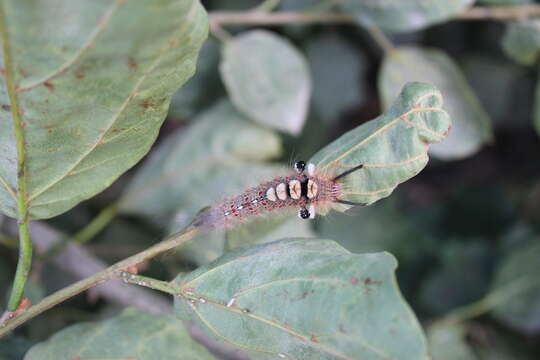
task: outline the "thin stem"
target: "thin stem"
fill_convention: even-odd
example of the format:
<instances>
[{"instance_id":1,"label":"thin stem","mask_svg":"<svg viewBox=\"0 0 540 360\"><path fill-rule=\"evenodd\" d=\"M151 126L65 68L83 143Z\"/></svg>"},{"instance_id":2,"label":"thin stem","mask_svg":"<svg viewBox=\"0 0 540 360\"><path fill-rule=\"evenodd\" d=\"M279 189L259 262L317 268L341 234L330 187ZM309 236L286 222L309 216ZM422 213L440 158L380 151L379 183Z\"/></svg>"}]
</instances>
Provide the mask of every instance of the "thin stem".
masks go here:
<instances>
[{"instance_id":1,"label":"thin stem","mask_svg":"<svg viewBox=\"0 0 540 360\"><path fill-rule=\"evenodd\" d=\"M212 24L225 25L281 25L294 23L295 24L356 24L355 17L345 13L292 11L284 11L267 13L250 11L244 12L220 11L215 11L210 13L210 19ZM496 7L473 7L453 17L456 20L517 20L532 17L536 17L540 16L540 4L532 4L530 5L502 6Z\"/></svg>"},{"instance_id":2,"label":"thin stem","mask_svg":"<svg viewBox=\"0 0 540 360\"><path fill-rule=\"evenodd\" d=\"M441 322L449 323L453 324L463 322L470 319L484 314L492 310L494 307L504 303L513 297L539 284L539 280L536 278L532 278L523 278L490 293L478 301L472 303L458 308L452 311L447 315L442 318Z\"/></svg>"},{"instance_id":3,"label":"thin stem","mask_svg":"<svg viewBox=\"0 0 540 360\"><path fill-rule=\"evenodd\" d=\"M540 4L531 4L529 5L503 6L487 7L473 7L466 11L456 16L455 18L461 20L480 20L484 19L499 20L503 21L508 20L517 20L532 17L540 16Z\"/></svg>"},{"instance_id":4,"label":"thin stem","mask_svg":"<svg viewBox=\"0 0 540 360\"><path fill-rule=\"evenodd\" d=\"M210 19L212 24L227 25L266 25L301 24L350 24L354 23L354 18L349 15L337 13L295 12L284 11L268 13L258 12L237 12L215 11L210 13Z\"/></svg>"},{"instance_id":5,"label":"thin stem","mask_svg":"<svg viewBox=\"0 0 540 360\"><path fill-rule=\"evenodd\" d=\"M223 29L219 23L210 22L210 32L215 38L224 43L232 39L232 35L230 33Z\"/></svg>"},{"instance_id":6,"label":"thin stem","mask_svg":"<svg viewBox=\"0 0 540 360\"><path fill-rule=\"evenodd\" d=\"M396 50L396 49L394 45L386 35L381 31L379 27L375 25L370 25L372 26L367 26L366 29L375 41L379 46L386 54L390 54L394 51Z\"/></svg>"},{"instance_id":7,"label":"thin stem","mask_svg":"<svg viewBox=\"0 0 540 360\"><path fill-rule=\"evenodd\" d=\"M127 271L121 271L120 275L125 282L145 287L164 292L170 294L174 296L180 291L179 288L169 282L163 281L148 277L131 273Z\"/></svg>"},{"instance_id":8,"label":"thin stem","mask_svg":"<svg viewBox=\"0 0 540 360\"><path fill-rule=\"evenodd\" d=\"M18 316L0 324L0 338L5 335L10 331L43 312L59 303L80 293L94 286L109 280L120 278L122 271L154 257L162 253L184 244L199 232L199 228L189 227L184 230L170 236L161 242L143 251L117 263L85 279L79 281L46 297Z\"/></svg>"},{"instance_id":9,"label":"thin stem","mask_svg":"<svg viewBox=\"0 0 540 360\"><path fill-rule=\"evenodd\" d=\"M58 253L71 243L83 244L95 237L100 232L113 220L118 213L118 203L114 203L103 209L88 225L87 225L77 233L71 237L65 237L40 256L40 259L46 259L52 257Z\"/></svg>"},{"instance_id":10,"label":"thin stem","mask_svg":"<svg viewBox=\"0 0 540 360\"><path fill-rule=\"evenodd\" d=\"M16 88L13 76L13 69L11 56L11 52L4 8L4 2L0 6L0 32L3 50L4 70L4 75L11 108L16 145L17 157L17 174L18 190L17 194L18 214L19 240L19 257L15 276L8 304L8 311L13 312L17 309L23 297L25 285L29 274L32 260L32 243L29 231L28 222L28 217L26 181L26 155L24 133L20 110L16 93Z\"/></svg>"}]
</instances>

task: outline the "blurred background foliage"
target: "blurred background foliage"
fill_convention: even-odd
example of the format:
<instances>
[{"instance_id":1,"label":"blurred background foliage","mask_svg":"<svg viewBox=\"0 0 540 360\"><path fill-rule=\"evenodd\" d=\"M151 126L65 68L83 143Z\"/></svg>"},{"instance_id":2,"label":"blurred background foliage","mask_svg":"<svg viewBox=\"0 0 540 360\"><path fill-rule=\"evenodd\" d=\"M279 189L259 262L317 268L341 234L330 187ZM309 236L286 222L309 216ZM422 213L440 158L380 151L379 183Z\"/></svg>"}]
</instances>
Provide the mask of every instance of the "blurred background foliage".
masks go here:
<instances>
[{"instance_id":1,"label":"blurred background foliage","mask_svg":"<svg viewBox=\"0 0 540 360\"><path fill-rule=\"evenodd\" d=\"M382 113L406 80L430 82L441 90L454 125L449 137L432 151L430 163L420 175L403 184L390 196L352 216L334 213L309 223L294 216L260 220L230 231L200 236L179 252L165 255L148 264L148 275L169 280L179 271L205 264L237 245L275 240L285 236L317 236L335 240L354 253L388 251L399 259L398 280L403 293L426 329L434 359L536 359L540 358L540 89L538 85L538 52L540 48L540 21L535 19L499 21L488 18L472 20L458 19L472 1L461 1L413 26L399 7L392 16L378 19L350 1L336 7L335 1L287 0L264 3L277 6L276 11L346 11L360 23L303 25L292 22L279 26L228 25L215 29L200 53L196 74L173 98L168 116L157 142L145 159L102 193L59 216L43 222L47 227L75 236L92 254L109 264L152 245L157 239L186 225L198 210L286 169L295 160L305 159L341 134ZM0 359L18 358L32 345L69 324L84 320L103 318L120 307L91 292L87 296L71 299L26 324L0 346ZM49 253L34 266L28 293L33 302L72 281L75 275L58 269ZM0 237L0 290L8 289L18 257L8 229ZM261 1L202 1L209 11L249 11L260 5ZM481 0L474 5L535 5L533 0ZM100 214L101 218L88 233L77 233ZM0 306L4 308L7 294L1 293ZM383 38L374 24L387 33Z\"/></svg>"}]
</instances>

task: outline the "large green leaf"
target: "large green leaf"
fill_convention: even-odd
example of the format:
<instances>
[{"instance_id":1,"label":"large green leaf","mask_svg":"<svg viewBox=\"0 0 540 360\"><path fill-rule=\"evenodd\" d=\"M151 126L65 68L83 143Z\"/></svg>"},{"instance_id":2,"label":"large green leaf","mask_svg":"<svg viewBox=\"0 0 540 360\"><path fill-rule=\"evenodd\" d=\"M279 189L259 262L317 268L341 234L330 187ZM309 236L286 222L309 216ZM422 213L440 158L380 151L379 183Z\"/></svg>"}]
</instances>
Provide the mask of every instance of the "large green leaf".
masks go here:
<instances>
[{"instance_id":1,"label":"large green leaf","mask_svg":"<svg viewBox=\"0 0 540 360\"><path fill-rule=\"evenodd\" d=\"M389 253L352 254L333 241L316 239L286 239L278 242L235 249L207 266L177 277L174 281L180 288L175 300L175 306L180 317L194 320L209 333L221 340L248 351L257 359L382 359L419 360L428 358L424 336L416 318L400 294L394 275L397 263Z\"/></svg>"},{"instance_id":2,"label":"large green leaf","mask_svg":"<svg viewBox=\"0 0 540 360\"><path fill-rule=\"evenodd\" d=\"M475 0L387 0L383 1L379 0L341 0L339 3L342 9L354 16L358 23L364 26L368 26L375 25L386 31L395 32L406 32L421 29L432 24L443 22L449 19L453 16L462 12L472 4Z\"/></svg>"},{"instance_id":3,"label":"large green leaf","mask_svg":"<svg viewBox=\"0 0 540 360\"><path fill-rule=\"evenodd\" d=\"M522 248L510 253L500 266L497 272L495 282L493 286L493 291L501 291L501 289L521 289L521 291L514 291L514 294L505 301L496 306L493 311L495 317L504 323L514 328L526 333L537 333L540 329L540 280L538 276L540 272L540 240L536 240L527 245Z\"/></svg>"},{"instance_id":4,"label":"large green leaf","mask_svg":"<svg viewBox=\"0 0 540 360\"><path fill-rule=\"evenodd\" d=\"M107 187L121 174L136 163L149 149L167 112L171 96L194 72L197 53L207 33L207 15L198 0L168 0L157 3L141 0L100 0L92 1L80 0L22 1L10 0L3 3L6 19L0 19L8 32L17 100L20 107L25 140L27 180L27 202L31 218L47 218L63 212ZM0 92L0 210L11 216L16 215L17 172L14 130L11 111L14 107L8 99L6 85L2 81Z\"/></svg>"},{"instance_id":5,"label":"large green leaf","mask_svg":"<svg viewBox=\"0 0 540 360\"><path fill-rule=\"evenodd\" d=\"M89 359L161 359L194 360L215 359L203 346L192 340L182 323L170 316L147 314L135 309L127 309L117 316L104 321L92 323L80 323L69 327L55 334L48 340L32 347L23 359L28 360Z\"/></svg>"},{"instance_id":6,"label":"large green leaf","mask_svg":"<svg viewBox=\"0 0 540 360\"><path fill-rule=\"evenodd\" d=\"M434 85L440 90L445 99L445 106L454 121L452 130L446 140L433 146L430 151L432 155L442 159L450 160L464 158L478 151L482 145L491 140L492 134L490 119L467 82L461 71L451 58L441 51L434 49L414 47L400 47L386 56L379 77L379 92L385 107L389 106L404 84L409 81L423 81Z\"/></svg>"},{"instance_id":7,"label":"large green leaf","mask_svg":"<svg viewBox=\"0 0 540 360\"><path fill-rule=\"evenodd\" d=\"M300 132L304 124L308 108L311 89L311 84L307 62L299 51L285 39L267 31L256 30L243 33L225 44L220 70L223 81L234 104L242 111L261 124L296 135Z\"/></svg>"},{"instance_id":8,"label":"large green leaf","mask_svg":"<svg viewBox=\"0 0 540 360\"><path fill-rule=\"evenodd\" d=\"M408 83L390 108L382 115L348 132L315 154L310 161L316 165L318 171L337 174L363 163L364 168L346 176L342 181L344 200L371 203L389 195L398 185L419 173L428 163L428 149L430 145L445 138L449 130L451 123L448 115L442 108L442 97L439 91L433 86L421 83Z\"/></svg>"},{"instance_id":9,"label":"large green leaf","mask_svg":"<svg viewBox=\"0 0 540 360\"><path fill-rule=\"evenodd\" d=\"M517 22L513 22L507 25L507 28L502 41L502 46L507 55L517 62L524 65L531 65L535 63L538 58L538 55L540 51L540 20L536 19L530 19Z\"/></svg>"}]
</instances>

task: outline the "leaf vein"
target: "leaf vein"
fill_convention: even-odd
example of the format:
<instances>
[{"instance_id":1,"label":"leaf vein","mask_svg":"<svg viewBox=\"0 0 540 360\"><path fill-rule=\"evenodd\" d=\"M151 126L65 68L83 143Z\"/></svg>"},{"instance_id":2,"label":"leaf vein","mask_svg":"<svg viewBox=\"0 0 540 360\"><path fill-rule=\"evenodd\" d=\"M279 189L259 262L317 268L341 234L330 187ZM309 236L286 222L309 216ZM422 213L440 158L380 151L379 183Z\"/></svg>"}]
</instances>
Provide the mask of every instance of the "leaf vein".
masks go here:
<instances>
[{"instance_id":1,"label":"leaf vein","mask_svg":"<svg viewBox=\"0 0 540 360\"><path fill-rule=\"evenodd\" d=\"M135 94L147 77L158 65L169 48L170 48L168 41L163 49L149 67L149 68L137 82L132 90L131 90L126 99L114 115L104 131L98 139L89 149L89 150L82 155L79 160L62 175L28 198L29 201L37 197L61 181L69 175L85 158L92 153L101 142L117 120L131 102L135 97ZM190 13L195 7L196 2L193 2L188 13ZM173 37L173 38L177 36L176 32Z\"/></svg>"}]
</instances>

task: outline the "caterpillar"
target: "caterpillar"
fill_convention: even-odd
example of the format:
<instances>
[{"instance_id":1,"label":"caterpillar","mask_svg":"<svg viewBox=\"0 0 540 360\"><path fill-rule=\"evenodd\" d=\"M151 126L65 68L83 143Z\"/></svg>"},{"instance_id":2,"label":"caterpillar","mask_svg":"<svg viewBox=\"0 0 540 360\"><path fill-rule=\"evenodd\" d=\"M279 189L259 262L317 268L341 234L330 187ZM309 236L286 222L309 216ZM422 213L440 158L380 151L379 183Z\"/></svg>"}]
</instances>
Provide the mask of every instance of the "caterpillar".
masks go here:
<instances>
[{"instance_id":1,"label":"caterpillar","mask_svg":"<svg viewBox=\"0 0 540 360\"><path fill-rule=\"evenodd\" d=\"M233 226L248 219L268 213L275 212L280 209L284 210L288 208L298 208L298 216L303 219L314 219L316 215L316 207L323 206L330 206L334 203L354 206L358 205L363 206L367 204L343 200L341 196L343 191L340 179L355 171L362 169L362 164L349 169L336 176L330 177L316 171L315 165L311 163L307 164L303 161L297 161L293 166L294 171L289 175L278 177L248 189L241 194L223 201L212 207L204 209L198 214L193 222L192 226L209 229Z\"/></svg>"}]
</instances>

